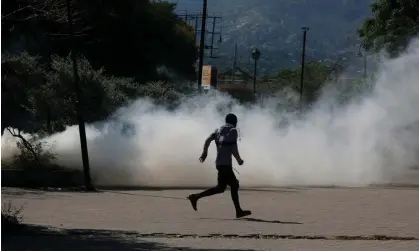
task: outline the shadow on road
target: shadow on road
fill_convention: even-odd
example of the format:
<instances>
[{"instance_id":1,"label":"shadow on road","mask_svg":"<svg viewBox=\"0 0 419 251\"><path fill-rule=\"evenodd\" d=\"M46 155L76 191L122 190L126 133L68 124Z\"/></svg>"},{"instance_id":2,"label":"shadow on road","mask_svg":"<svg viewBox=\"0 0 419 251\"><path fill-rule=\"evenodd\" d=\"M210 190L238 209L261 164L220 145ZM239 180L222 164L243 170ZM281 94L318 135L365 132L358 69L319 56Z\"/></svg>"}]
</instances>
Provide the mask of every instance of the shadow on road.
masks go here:
<instances>
[{"instance_id":1,"label":"shadow on road","mask_svg":"<svg viewBox=\"0 0 419 251\"><path fill-rule=\"evenodd\" d=\"M199 219L214 220L220 220L224 221L227 220L242 221L257 222L262 223L266 223L283 224L294 224L299 225L304 223L290 221L286 221L270 220L266 220L254 218L243 218L235 219L217 218L201 218Z\"/></svg>"},{"instance_id":2,"label":"shadow on road","mask_svg":"<svg viewBox=\"0 0 419 251\"><path fill-rule=\"evenodd\" d=\"M150 194L138 193L141 191L153 191L174 190L189 190L193 188L165 188L167 189L159 188L135 188L137 189L129 188L131 189L126 189L120 190L122 189L114 190L101 190L106 193L110 193L126 195L145 197L150 197L168 199L183 200L187 200L185 194L185 197L164 196L162 195ZM285 193L294 193L299 192L298 190L290 189L281 189L277 188L273 189L251 188L244 188L239 190L242 190L240 191L263 192L267 192L278 193L276 192ZM204 190L204 188L203 188L199 190Z\"/></svg>"},{"instance_id":3,"label":"shadow on road","mask_svg":"<svg viewBox=\"0 0 419 251\"><path fill-rule=\"evenodd\" d=\"M30 226L16 233L6 233L2 232L2 250L7 251L54 251L58 250L63 251L86 250L93 251L110 251L155 250L159 251L174 250L192 251L203 250L209 251L214 250L223 251L223 249L197 249L186 247L171 247L165 244L154 241L136 238L135 236L128 235L123 232L114 231L92 230L87 229L74 231L70 230L53 230L38 226Z\"/></svg>"},{"instance_id":4,"label":"shadow on road","mask_svg":"<svg viewBox=\"0 0 419 251\"><path fill-rule=\"evenodd\" d=\"M204 190L210 187L198 187L200 186L192 187L181 187L183 186L175 187L152 187L132 186L99 186L98 189L104 192L113 191L165 191L170 190L174 191L179 190ZM239 189L240 191L263 192L269 192L296 193L302 190L306 190L306 188L298 187L270 187L272 188L266 187L265 188L259 187L244 187Z\"/></svg>"},{"instance_id":5,"label":"shadow on road","mask_svg":"<svg viewBox=\"0 0 419 251\"><path fill-rule=\"evenodd\" d=\"M167 199L183 200L187 200L187 198L185 196L184 198L178 197L166 196L154 195L148 194L132 193L120 191L106 191L107 193L111 193L127 195L137 196L146 197L162 198Z\"/></svg>"},{"instance_id":6,"label":"shadow on road","mask_svg":"<svg viewBox=\"0 0 419 251\"><path fill-rule=\"evenodd\" d=\"M294 222L278 221L273 221L260 219L254 218L242 218L240 219L235 219L237 220L246 221L255 222L268 223L285 224L304 224L299 222Z\"/></svg>"}]
</instances>

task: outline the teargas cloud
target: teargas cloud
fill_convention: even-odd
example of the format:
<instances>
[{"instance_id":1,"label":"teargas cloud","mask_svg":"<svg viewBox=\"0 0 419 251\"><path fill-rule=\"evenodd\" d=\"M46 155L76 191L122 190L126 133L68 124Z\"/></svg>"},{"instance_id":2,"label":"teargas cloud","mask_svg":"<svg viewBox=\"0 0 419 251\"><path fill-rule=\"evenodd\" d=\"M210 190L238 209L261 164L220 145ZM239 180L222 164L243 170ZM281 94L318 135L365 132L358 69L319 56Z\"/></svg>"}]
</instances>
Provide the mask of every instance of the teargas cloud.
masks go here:
<instances>
[{"instance_id":1,"label":"teargas cloud","mask_svg":"<svg viewBox=\"0 0 419 251\"><path fill-rule=\"evenodd\" d=\"M419 165L419 42L415 41L405 54L396 59L384 60L375 74L373 90L343 106L336 105L331 93L327 91L306 116L298 117L276 109L277 100L264 100L264 106L257 105L249 108L235 103L220 113L220 108L225 107L232 102L226 95L220 94L189 98L174 112L155 106L148 100L141 99L117 112L116 119L87 126L87 134L92 176L95 184L109 185L168 186L174 187L207 186L215 184L215 147L211 145L208 160L203 165L198 161L205 139L213 130L222 125L226 112L233 112L238 116L240 133L239 150L245 162L238 170L241 186L335 185L339 186L363 186L379 183L385 183L405 174L410 167ZM43 139L50 143L51 150L57 154L56 164L69 168L82 169L78 127L73 126L62 132ZM15 142L6 131L2 137L2 158L9 158L17 151ZM124 130L124 124L130 124L129 130Z\"/></svg>"}]
</instances>

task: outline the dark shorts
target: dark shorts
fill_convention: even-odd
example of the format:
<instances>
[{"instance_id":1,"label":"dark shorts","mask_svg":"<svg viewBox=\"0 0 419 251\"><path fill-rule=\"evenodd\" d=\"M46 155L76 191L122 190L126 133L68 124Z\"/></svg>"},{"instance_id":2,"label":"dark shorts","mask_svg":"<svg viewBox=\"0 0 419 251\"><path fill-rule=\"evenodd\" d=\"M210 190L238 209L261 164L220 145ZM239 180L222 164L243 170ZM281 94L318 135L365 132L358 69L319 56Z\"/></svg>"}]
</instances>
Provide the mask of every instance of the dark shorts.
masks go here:
<instances>
[{"instance_id":1,"label":"dark shorts","mask_svg":"<svg viewBox=\"0 0 419 251\"><path fill-rule=\"evenodd\" d=\"M227 185L231 187L239 187L239 182L234 173L232 166L218 166L220 165L216 166L216 167L218 171L218 186L223 187L225 188Z\"/></svg>"}]
</instances>

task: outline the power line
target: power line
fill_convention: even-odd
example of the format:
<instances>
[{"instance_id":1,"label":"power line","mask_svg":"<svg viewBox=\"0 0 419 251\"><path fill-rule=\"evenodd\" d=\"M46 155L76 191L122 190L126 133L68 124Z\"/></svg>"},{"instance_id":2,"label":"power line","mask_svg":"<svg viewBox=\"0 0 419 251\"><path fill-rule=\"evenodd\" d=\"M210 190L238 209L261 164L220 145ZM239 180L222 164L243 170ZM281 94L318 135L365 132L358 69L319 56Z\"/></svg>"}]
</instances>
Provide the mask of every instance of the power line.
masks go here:
<instances>
[{"instance_id":1,"label":"power line","mask_svg":"<svg viewBox=\"0 0 419 251\"><path fill-rule=\"evenodd\" d=\"M198 34L201 37L200 42L203 41L204 58L219 58L218 54L220 47L215 45L222 42L223 17L217 13L213 13L209 15L206 15L205 21L205 25L203 25L203 21L204 21L202 12L189 12L186 10L182 10L184 11L179 11L176 15L187 23L194 28L195 32L195 45ZM203 33L210 35L208 36L202 36ZM201 28L197 28L199 24L201 24ZM211 20L210 23L206 21ZM206 50L209 53L205 53Z\"/></svg>"}]
</instances>

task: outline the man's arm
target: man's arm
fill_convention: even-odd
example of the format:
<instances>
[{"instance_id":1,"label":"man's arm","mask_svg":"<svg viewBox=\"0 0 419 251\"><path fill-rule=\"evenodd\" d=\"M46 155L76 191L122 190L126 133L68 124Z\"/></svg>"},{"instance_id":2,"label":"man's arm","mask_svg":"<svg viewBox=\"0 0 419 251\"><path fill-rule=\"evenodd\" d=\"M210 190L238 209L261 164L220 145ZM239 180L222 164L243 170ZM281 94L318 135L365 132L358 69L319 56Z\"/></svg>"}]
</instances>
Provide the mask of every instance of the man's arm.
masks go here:
<instances>
[{"instance_id":1,"label":"man's arm","mask_svg":"<svg viewBox=\"0 0 419 251\"><path fill-rule=\"evenodd\" d=\"M240 155L239 152L237 142L238 134L236 129L232 129L230 134L231 138L232 146L232 154L235 158L237 161L239 165L241 165L243 164L243 160L242 160Z\"/></svg>"},{"instance_id":2,"label":"man's arm","mask_svg":"<svg viewBox=\"0 0 419 251\"><path fill-rule=\"evenodd\" d=\"M214 139L215 141L215 132L213 132L213 133L209 135L207 139L205 140L202 154L200 158L198 159L202 162L204 162L206 158L208 153L208 149L210 145L210 144Z\"/></svg>"},{"instance_id":3,"label":"man's arm","mask_svg":"<svg viewBox=\"0 0 419 251\"><path fill-rule=\"evenodd\" d=\"M204 143L203 152L208 152L208 149L212 141L215 140L215 133L211 133L213 134L210 134L207 138Z\"/></svg>"}]
</instances>

